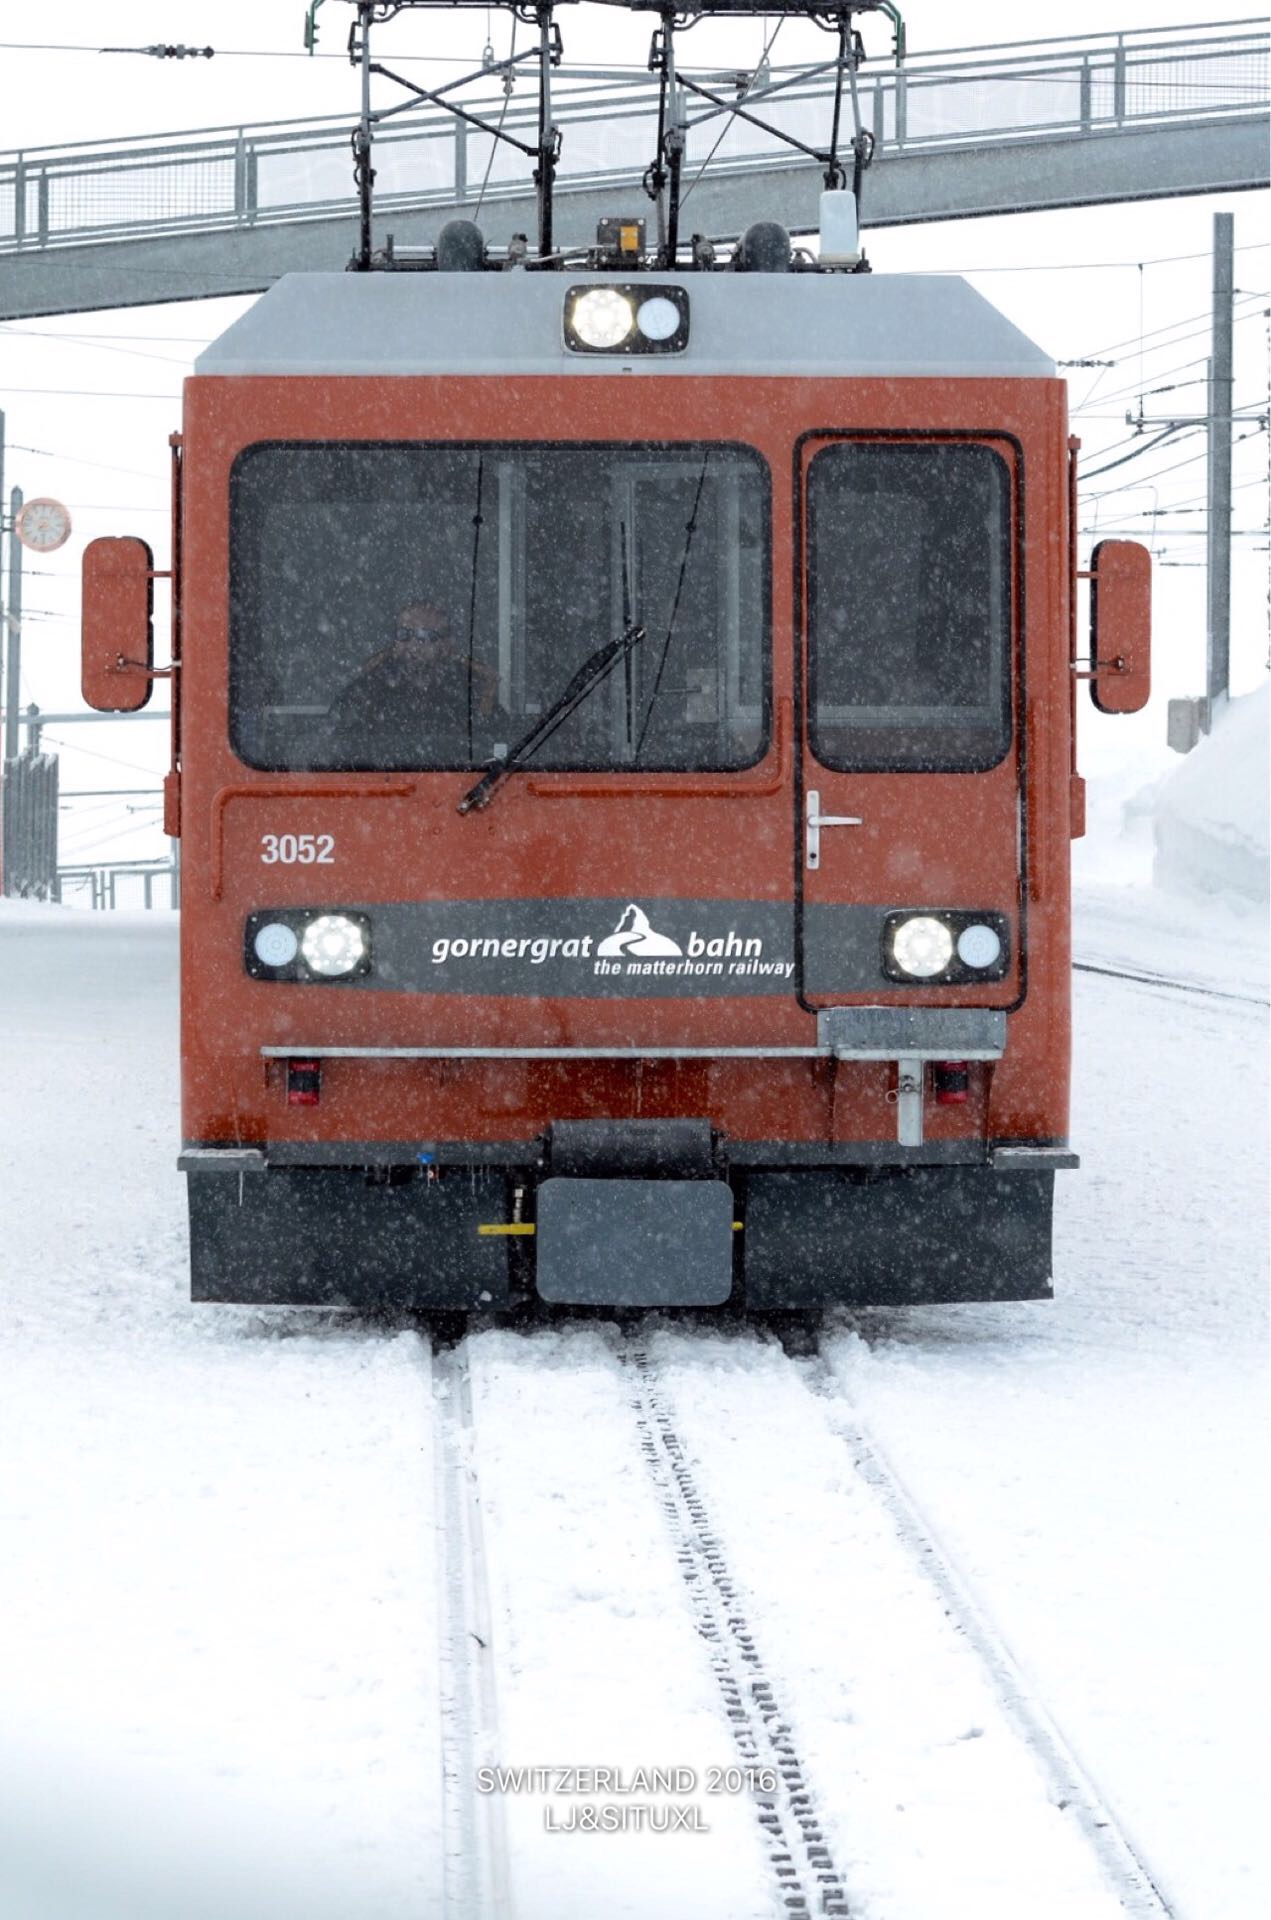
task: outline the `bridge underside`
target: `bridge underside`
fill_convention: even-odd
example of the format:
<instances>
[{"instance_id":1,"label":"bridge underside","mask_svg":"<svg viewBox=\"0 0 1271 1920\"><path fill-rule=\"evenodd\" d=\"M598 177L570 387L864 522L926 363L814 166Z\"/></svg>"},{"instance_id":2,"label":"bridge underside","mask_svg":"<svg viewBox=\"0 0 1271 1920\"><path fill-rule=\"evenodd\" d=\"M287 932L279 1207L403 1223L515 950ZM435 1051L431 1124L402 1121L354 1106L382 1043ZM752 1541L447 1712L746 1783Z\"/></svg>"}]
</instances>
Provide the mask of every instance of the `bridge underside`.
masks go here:
<instances>
[{"instance_id":1,"label":"bridge underside","mask_svg":"<svg viewBox=\"0 0 1271 1920\"><path fill-rule=\"evenodd\" d=\"M882 154L865 179L861 224L869 228L1261 188L1270 184L1267 115L1259 114L1186 126L1132 127L1081 136L1028 139L963 148ZM357 234L352 202L347 214L0 254L0 319L8 320L259 292L286 272L337 269L348 260ZM778 220L796 233L816 230L820 169L802 159L707 173L695 187L684 211L684 230L731 237L758 218ZM557 245L589 244L600 215L648 208L636 181L614 177L602 183L559 186L556 202ZM448 201L413 206L385 205L377 211L377 245L391 231L398 251L427 247L447 220L475 212L471 203ZM531 193L489 195L481 219L492 244L504 244L515 232L533 232L535 208Z\"/></svg>"}]
</instances>

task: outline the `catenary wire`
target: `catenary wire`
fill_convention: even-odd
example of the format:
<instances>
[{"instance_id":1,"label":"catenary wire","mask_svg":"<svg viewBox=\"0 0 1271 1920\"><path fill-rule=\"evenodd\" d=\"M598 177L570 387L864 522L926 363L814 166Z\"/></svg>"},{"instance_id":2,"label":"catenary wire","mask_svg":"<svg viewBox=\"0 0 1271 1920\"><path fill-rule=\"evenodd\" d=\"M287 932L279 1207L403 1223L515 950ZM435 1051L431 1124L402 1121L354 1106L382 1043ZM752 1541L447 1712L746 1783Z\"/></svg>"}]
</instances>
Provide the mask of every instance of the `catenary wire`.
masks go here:
<instances>
[{"instance_id":1,"label":"catenary wire","mask_svg":"<svg viewBox=\"0 0 1271 1920\"><path fill-rule=\"evenodd\" d=\"M1102 490L1086 497L1091 501L1097 501L1137 487L1146 488L1167 475L1207 458L1209 452L1205 449L1183 461L1163 469L1159 469L1137 481L1125 483L1115 488ZM1259 426L1248 433L1237 436L1233 439L1233 448L1265 431L1263 427Z\"/></svg>"}]
</instances>

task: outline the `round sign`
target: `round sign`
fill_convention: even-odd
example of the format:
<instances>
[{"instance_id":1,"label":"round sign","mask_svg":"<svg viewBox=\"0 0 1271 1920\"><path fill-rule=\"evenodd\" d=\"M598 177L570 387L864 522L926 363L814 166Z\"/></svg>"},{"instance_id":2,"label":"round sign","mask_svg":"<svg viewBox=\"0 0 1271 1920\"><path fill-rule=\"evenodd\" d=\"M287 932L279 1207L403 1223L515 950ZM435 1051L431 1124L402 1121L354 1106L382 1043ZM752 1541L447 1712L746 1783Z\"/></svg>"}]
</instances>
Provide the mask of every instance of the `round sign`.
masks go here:
<instances>
[{"instance_id":1,"label":"round sign","mask_svg":"<svg viewBox=\"0 0 1271 1920\"><path fill-rule=\"evenodd\" d=\"M71 518L68 509L57 500L47 497L39 497L26 501L14 520L14 530L21 544L31 550L41 553L49 553L64 545L71 533Z\"/></svg>"}]
</instances>

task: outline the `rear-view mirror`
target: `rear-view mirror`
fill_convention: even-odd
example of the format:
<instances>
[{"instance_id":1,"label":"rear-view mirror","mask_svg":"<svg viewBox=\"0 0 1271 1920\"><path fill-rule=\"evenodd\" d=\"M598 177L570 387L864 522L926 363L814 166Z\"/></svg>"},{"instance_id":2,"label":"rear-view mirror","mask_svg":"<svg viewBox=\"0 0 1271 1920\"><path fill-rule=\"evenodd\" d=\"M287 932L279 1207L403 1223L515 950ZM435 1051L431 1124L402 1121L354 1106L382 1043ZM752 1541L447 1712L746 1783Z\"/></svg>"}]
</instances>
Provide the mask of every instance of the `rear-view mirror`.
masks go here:
<instances>
[{"instance_id":1,"label":"rear-view mirror","mask_svg":"<svg viewBox=\"0 0 1271 1920\"><path fill-rule=\"evenodd\" d=\"M98 711L135 712L147 704L153 688L153 557L150 547L137 537L98 538L87 545L82 558L81 687L85 702Z\"/></svg>"},{"instance_id":2,"label":"rear-view mirror","mask_svg":"<svg viewBox=\"0 0 1271 1920\"><path fill-rule=\"evenodd\" d=\"M1095 706L1104 713L1130 713L1142 710L1150 697L1151 556L1145 547L1136 541L1105 540L1095 547L1091 560L1090 629L1090 690Z\"/></svg>"}]
</instances>

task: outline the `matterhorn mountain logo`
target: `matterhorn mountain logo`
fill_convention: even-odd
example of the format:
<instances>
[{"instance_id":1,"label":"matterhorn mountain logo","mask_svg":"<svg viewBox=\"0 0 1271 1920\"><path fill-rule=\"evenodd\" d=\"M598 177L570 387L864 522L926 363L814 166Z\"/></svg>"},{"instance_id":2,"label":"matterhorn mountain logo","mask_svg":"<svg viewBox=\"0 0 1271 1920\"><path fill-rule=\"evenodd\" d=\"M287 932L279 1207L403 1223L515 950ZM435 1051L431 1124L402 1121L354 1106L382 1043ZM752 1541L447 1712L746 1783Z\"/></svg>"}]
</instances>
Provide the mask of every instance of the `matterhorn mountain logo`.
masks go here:
<instances>
[{"instance_id":1,"label":"matterhorn mountain logo","mask_svg":"<svg viewBox=\"0 0 1271 1920\"><path fill-rule=\"evenodd\" d=\"M681 957L682 948L668 937L654 931L647 916L641 908L632 903L626 907L614 932L601 941L596 951L598 957Z\"/></svg>"}]
</instances>

